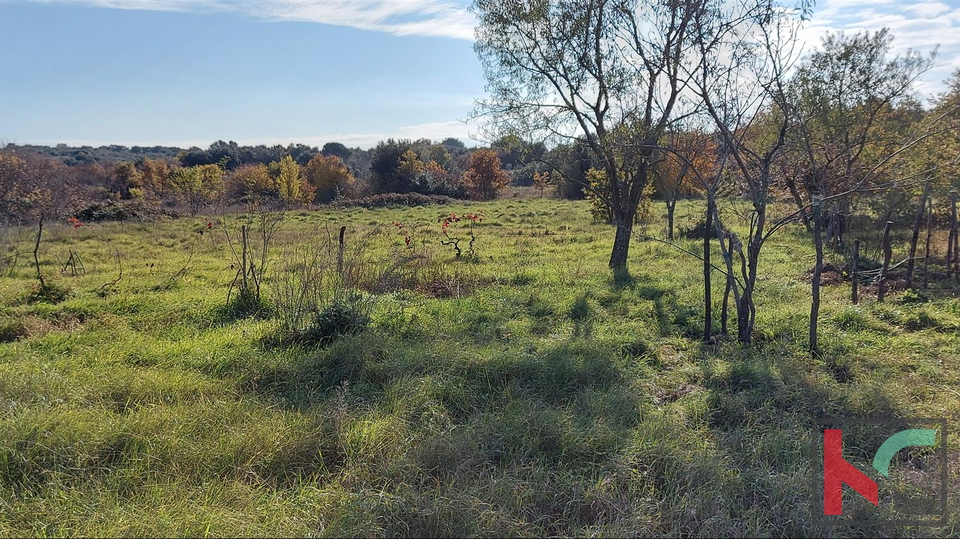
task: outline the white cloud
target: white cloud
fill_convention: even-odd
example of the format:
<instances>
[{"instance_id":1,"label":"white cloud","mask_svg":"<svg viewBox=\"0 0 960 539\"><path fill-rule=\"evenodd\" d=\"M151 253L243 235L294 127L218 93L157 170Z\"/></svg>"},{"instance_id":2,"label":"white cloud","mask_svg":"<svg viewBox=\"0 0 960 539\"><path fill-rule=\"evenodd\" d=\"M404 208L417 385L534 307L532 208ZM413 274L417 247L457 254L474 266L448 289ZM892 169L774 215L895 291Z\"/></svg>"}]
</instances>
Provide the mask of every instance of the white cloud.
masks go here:
<instances>
[{"instance_id":1,"label":"white cloud","mask_svg":"<svg viewBox=\"0 0 960 539\"><path fill-rule=\"evenodd\" d=\"M922 2L917 4L907 6L903 9L922 17L935 17L951 10L951 7L941 2Z\"/></svg>"},{"instance_id":2,"label":"white cloud","mask_svg":"<svg viewBox=\"0 0 960 539\"><path fill-rule=\"evenodd\" d=\"M929 95L944 90L943 82L957 68L960 55L960 4L934 1L849 0L827 0L814 14L812 19L802 31L801 38L806 41L805 50L809 51L819 46L822 36L829 32L843 31L849 33L864 31L876 31L887 26L894 37L893 45L894 53L905 53L910 50L926 53L939 47L936 63L920 82L921 91Z\"/></svg>"},{"instance_id":3,"label":"white cloud","mask_svg":"<svg viewBox=\"0 0 960 539\"><path fill-rule=\"evenodd\" d=\"M354 133L338 133L322 135L266 137L243 139L236 139L237 143L243 145L285 145L297 143L320 147L329 142L340 142L349 147L371 148L381 141L389 139L429 139L437 142L451 136L469 144L478 142L471 136L476 134L476 125L459 121L448 121L404 126L380 132ZM216 139L206 141L190 140L177 140L162 142L151 141L147 142L124 142L119 144L130 146L140 145L144 146L165 145L187 148L194 146L205 148ZM117 143L113 141L68 140L62 141L30 140L32 141L18 141L27 144L54 144L63 142L73 146L99 146ZM219 137L225 140L231 137Z\"/></svg>"},{"instance_id":4,"label":"white cloud","mask_svg":"<svg viewBox=\"0 0 960 539\"><path fill-rule=\"evenodd\" d=\"M194 0L31 0L46 3L57 3L117 9L187 12L231 12L271 21L289 21L310 22L342 26L403 36L425 36L472 40L474 35L475 18L467 9L446 0Z\"/></svg>"}]
</instances>

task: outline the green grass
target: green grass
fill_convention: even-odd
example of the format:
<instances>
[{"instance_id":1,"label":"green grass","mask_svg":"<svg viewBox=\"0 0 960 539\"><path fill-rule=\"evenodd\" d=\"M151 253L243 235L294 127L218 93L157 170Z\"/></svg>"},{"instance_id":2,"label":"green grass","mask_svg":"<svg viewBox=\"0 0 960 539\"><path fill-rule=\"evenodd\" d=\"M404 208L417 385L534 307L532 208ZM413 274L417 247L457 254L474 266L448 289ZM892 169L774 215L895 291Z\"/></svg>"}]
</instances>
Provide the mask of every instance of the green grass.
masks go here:
<instances>
[{"instance_id":1,"label":"green grass","mask_svg":"<svg viewBox=\"0 0 960 539\"><path fill-rule=\"evenodd\" d=\"M802 279L814 260L802 228L784 230L765 248L760 273L756 345L745 349L723 339L716 345L701 344L703 296L699 261L657 241L634 241L630 257L632 281L614 282L606 265L613 231L590 220L587 204L549 200L505 200L449 207L291 212L273 254L348 227L348 246L374 230L368 254L374 266L387 267L405 247L392 221L404 222L417 249L430 255L418 282L377 294L370 327L321 345L276 340L277 321L268 314L239 318L223 305L234 272L227 244L217 230L198 235L207 218L52 229L41 247L46 276L71 292L61 303L31 301L35 289L27 263L0 284L0 535L322 535L556 535L777 536L956 535L960 529L956 461L950 463L951 502L947 526L940 528L817 528L810 514L813 417L957 417L960 410L960 300L939 282L925 295L894 293L883 306L867 296L859 306L849 305L847 287L825 286L821 323L823 356L812 360L805 351L810 286ZM487 217L477 228L477 260L456 262L453 251L439 244L439 215L478 209ZM81 276L59 275L69 248L80 253L87 271ZM691 201L678 208L678 228L693 226L699 206ZM104 293L97 292L118 276L116 251L123 260L123 278ZM722 296L723 276L714 275L714 298ZM697 240L678 240L687 250L699 250Z\"/></svg>"}]
</instances>

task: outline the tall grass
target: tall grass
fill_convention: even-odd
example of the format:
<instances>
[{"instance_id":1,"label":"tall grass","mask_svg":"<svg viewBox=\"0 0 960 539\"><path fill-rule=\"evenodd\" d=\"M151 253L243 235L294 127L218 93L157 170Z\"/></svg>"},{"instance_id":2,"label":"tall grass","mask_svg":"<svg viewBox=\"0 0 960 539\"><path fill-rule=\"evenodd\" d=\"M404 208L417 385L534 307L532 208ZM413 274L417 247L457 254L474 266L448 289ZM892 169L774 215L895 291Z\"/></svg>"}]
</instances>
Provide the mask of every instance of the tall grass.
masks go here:
<instances>
[{"instance_id":1,"label":"tall grass","mask_svg":"<svg viewBox=\"0 0 960 539\"><path fill-rule=\"evenodd\" d=\"M485 204L291 212L277 236L265 289L272 306L268 317L226 317L222 303L233 277L231 247L217 234L198 235L203 220L183 219L144 224L106 224L96 231L52 227L40 260L49 275L70 249L82 255L88 273L60 277L73 292L61 302L29 302L30 268L22 264L0 284L0 535L211 535L410 536L433 535L776 536L957 535L957 464L950 462L950 512L945 528L819 528L811 522L812 418L824 416L957 417L960 302L955 285L937 280L923 301L898 292L881 306L867 297L857 308L849 304L847 287L824 287L822 357L811 361L804 345L809 286L802 280L814 258L800 227L773 239L760 272L757 345L744 349L724 339L707 346L699 341L703 297L698 261L662 243L637 241L631 248L632 280L614 283L606 267L612 233L591 220L587 204L546 200L504 200ZM483 209L477 261L459 261L439 244L438 216ZM350 301L351 293L365 301L365 322L330 339L275 339L315 329L321 314ZM128 261L114 292L101 298L95 290L115 275L114 248ZM677 228L694 226L699 211L694 201L677 209ZM388 227L394 220L416 229L412 248ZM870 438L850 437L851 456L869 451ZM339 226L347 226L343 263L338 270ZM696 238L677 240L690 251L700 244Z\"/></svg>"}]
</instances>

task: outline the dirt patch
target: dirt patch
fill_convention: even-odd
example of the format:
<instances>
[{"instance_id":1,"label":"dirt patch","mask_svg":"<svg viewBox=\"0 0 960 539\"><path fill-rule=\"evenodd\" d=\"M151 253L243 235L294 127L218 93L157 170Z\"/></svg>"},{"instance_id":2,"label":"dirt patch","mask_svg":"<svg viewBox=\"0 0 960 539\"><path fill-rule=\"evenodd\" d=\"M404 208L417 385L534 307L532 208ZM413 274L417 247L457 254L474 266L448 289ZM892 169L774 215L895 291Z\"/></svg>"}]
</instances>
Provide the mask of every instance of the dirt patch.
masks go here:
<instances>
[{"instance_id":1,"label":"dirt patch","mask_svg":"<svg viewBox=\"0 0 960 539\"><path fill-rule=\"evenodd\" d=\"M821 270L821 275L820 284L826 286L842 284L845 280L848 280L849 275L845 267L838 266L831 263L825 263ZM814 270L812 267L804 276L802 280L805 282L811 282Z\"/></svg>"},{"instance_id":2,"label":"dirt patch","mask_svg":"<svg viewBox=\"0 0 960 539\"><path fill-rule=\"evenodd\" d=\"M703 390L700 386L688 384L684 384L678 388L671 390L660 392L657 396L658 400L663 403L671 403L676 401L687 395Z\"/></svg>"},{"instance_id":3,"label":"dirt patch","mask_svg":"<svg viewBox=\"0 0 960 539\"><path fill-rule=\"evenodd\" d=\"M14 342L23 339L38 337L54 331L74 332L82 328L82 324L76 317L68 316L63 316L52 319L41 318L32 315L16 318L6 318L0 319L0 343Z\"/></svg>"}]
</instances>

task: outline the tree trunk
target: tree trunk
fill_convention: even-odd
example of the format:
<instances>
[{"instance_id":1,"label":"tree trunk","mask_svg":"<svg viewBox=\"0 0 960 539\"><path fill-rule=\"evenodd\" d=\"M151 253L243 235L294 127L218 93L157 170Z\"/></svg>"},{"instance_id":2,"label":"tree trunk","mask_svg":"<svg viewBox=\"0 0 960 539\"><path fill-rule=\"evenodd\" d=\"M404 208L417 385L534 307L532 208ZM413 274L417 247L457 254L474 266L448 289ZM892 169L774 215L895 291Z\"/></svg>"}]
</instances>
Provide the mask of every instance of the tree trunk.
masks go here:
<instances>
[{"instance_id":1,"label":"tree trunk","mask_svg":"<svg viewBox=\"0 0 960 539\"><path fill-rule=\"evenodd\" d=\"M928 199L927 210L927 215L926 236L923 266L923 287L925 290L928 286L929 280L929 273L928 266L930 258L930 252L932 231L933 219L933 201Z\"/></svg>"},{"instance_id":2,"label":"tree trunk","mask_svg":"<svg viewBox=\"0 0 960 539\"><path fill-rule=\"evenodd\" d=\"M34 261L35 261L36 275L39 282L41 291L42 291L46 288L45 281L42 275L38 253L41 240L44 222L44 217L41 215L38 225L38 232L36 238L35 247L33 251Z\"/></svg>"},{"instance_id":3,"label":"tree trunk","mask_svg":"<svg viewBox=\"0 0 960 539\"><path fill-rule=\"evenodd\" d=\"M804 209L804 204L797 187L795 181L791 175L787 173L786 183L793 199L800 214L801 220L808 232L812 232L812 230L809 217Z\"/></svg>"},{"instance_id":4,"label":"tree trunk","mask_svg":"<svg viewBox=\"0 0 960 539\"><path fill-rule=\"evenodd\" d=\"M738 341L742 344L751 344L755 321L756 307L753 298L758 272L759 253L762 248L765 222L765 204L756 204L755 208L756 214L753 234L747 247L747 261L740 261L743 268L742 272L746 277L743 291L737 311L738 321Z\"/></svg>"},{"instance_id":5,"label":"tree trunk","mask_svg":"<svg viewBox=\"0 0 960 539\"><path fill-rule=\"evenodd\" d=\"M815 208L813 218L814 236L814 240L816 251L816 261L811 278L812 284L812 295L811 310L809 326L809 344L810 352L814 354L818 351L818 321L820 305L820 293L821 277L823 262L823 245L821 217L819 208Z\"/></svg>"},{"instance_id":6,"label":"tree trunk","mask_svg":"<svg viewBox=\"0 0 960 539\"><path fill-rule=\"evenodd\" d=\"M632 229L636 212L636 206L631 210L613 211L613 223L616 229L614 242L609 264L616 278L625 278L628 274L628 260L629 248L632 235Z\"/></svg>"},{"instance_id":7,"label":"tree trunk","mask_svg":"<svg viewBox=\"0 0 960 539\"><path fill-rule=\"evenodd\" d=\"M752 292L745 288L744 293L737 304L738 343L747 344L751 343L752 329L750 319L752 297Z\"/></svg>"},{"instance_id":8,"label":"tree trunk","mask_svg":"<svg viewBox=\"0 0 960 539\"><path fill-rule=\"evenodd\" d=\"M945 261L946 271L946 275L948 279L952 277L952 265L954 241L955 236L957 232L955 205L953 199L951 198L950 224L947 245L947 252Z\"/></svg>"},{"instance_id":9,"label":"tree trunk","mask_svg":"<svg viewBox=\"0 0 960 539\"><path fill-rule=\"evenodd\" d=\"M951 197L950 202L951 205L950 210L950 232L947 236L947 257L946 261L947 271L947 279L953 276L953 239L957 232L957 216L956 207Z\"/></svg>"},{"instance_id":10,"label":"tree trunk","mask_svg":"<svg viewBox=\"0 0 960 539\"><path fill-rule=\"evenodd\" d=\"M858 271L860 247L860 240L856 239L854 242L852 262L851 275L852 297L852 303L856 305L858 302Z\"/></svg>"},{"instance_id":11,"label":"tree trunk","mask_svg":"<svg viewBox=\"0 0 960 539\"><path fill-rule=\"evenodd\" d=\"M913 226L910 247L907 270L907 287L912 287L915 265L915 259L920 232L926 207L926 204L929 193L931 183L929 180L925 183Z\"/></svg>"},{"instance_id":12,"label":"tree trunk","mask_svg":"<svg viewBox=\"0 0 960 539\"><path fill-rule=\"evenodd\" d=\"M674 217L676 204L676 200L670 201L668 199L667 204L668 233L668 240L673 241L674 239Z\"/></svg>"},{"instance_id":13,"label":"tree trunk","mask_svg":"<svg viewBox=\"0 0 960 539\"><path fill-rule=\"evenodd\" d=\"M713 196L708 195L705 222L703 242L703 259L704 293L705 308L704 315L704 327L703 340L709 342L712 332L712 297L711 268L710 257L711 253L710 238L713 226L713 217L715 202Z\"/></svg>"},{"instance_id":14,"label":"tree trunk","mask_svg":"<svg viewBox=\"0 0 960 539\"><path fill-rule=\"evenodd\" d=\"M881 244L883 252L883 261L878 283L878 302L883 303L885 292L885 283L886 275L888 271L892 255L892 252L890 244L890 229L893 223L888 220L885 225Z\"/></svg>"},{"instance_id":15,"label":"tree trunk","mask_svg":"<svg viewBox=\"0 0 960 539\"><path fill-rule=\"evenodd\" d=\"M729 298L733 284L733 277L730 271L731 265L727 265L728 272L726 278L726 284L723 298L721 314L721 332L724 336L728 334L728 323L729 311L728 307L729 303ZM732 256L733 244L732 236L729 240L727 252Z\"/></svg>"},{"instance_id":16,"label":"tree trunk","mask_svg":"<svg viewBox=\"0 0 960 539\"><path fill-rule=\"evenodd\" d=\"M248 246L247 227L244 223L241 228L242 250L242 278L243 294L249 293L248 274L248 268L247 264L248 256L247 252Z\"/></svg>"}]
</instances>

